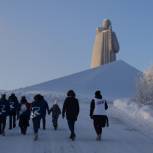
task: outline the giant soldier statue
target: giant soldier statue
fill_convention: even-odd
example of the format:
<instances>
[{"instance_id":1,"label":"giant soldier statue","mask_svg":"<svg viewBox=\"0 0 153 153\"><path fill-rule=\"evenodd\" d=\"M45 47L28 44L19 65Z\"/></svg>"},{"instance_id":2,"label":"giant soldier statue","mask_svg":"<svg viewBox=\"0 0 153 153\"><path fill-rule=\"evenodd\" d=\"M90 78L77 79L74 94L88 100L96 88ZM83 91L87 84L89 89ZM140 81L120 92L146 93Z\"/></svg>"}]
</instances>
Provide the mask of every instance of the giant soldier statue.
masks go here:
<instances>
[{"instance_id":1,"label":"giant soldier statue","mask_svg":"<svg viewBox=\"0 0 153 153\"><path fill-rule=\"evenodd\" d=\"M96 30L96 36L94 45L93 50L92 60L91 67L94 68L99 66L102 65L110 63L114 61L116 61L116 55L119 51L119 46L117 38L115 32L112 31L111 22L109 19L105 19L102 24L102 27L98 27Z\"/></svg>"}]
</instances>

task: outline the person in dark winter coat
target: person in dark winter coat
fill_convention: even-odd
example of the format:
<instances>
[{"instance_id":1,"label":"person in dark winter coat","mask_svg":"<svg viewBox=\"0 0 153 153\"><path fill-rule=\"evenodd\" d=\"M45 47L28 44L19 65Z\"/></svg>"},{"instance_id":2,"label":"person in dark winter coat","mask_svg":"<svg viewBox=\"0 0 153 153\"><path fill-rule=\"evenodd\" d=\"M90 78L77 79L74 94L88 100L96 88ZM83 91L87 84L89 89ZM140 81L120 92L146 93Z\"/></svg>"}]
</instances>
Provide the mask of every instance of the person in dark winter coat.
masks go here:
<instances>
[{"instance_id":1,"label":"person in dark winter coat","mask_svg":"<svg viewBox=\"0 0 153 153\"><path fill-rule=\"evenodd\" d=\"M95 92L95 97L96 98L92 99L90 106L90 116L92 120L93 118L93 122L94 126L97 136L96 140L97 138L97 140L101 140L102 130L103 127L108 126L108 118L106 114L106 109L107 111L108 107L106 100L102 99L102 96L100 91L99 90Z\"/></svg>"},{"instance_id":2,"label":"person in dark winter coat","mask_svg":"<svg viewBox=\"0 0 153 153\"><path fill-rule=\"evenodd\" d=\"M53 105L49 111L49 113L52 113L52 121L54 129L57 130L58 126L58 120L60 113L61 115L61 110L58 104L57 105L57 101L56 99Z\"/></svg>"},{"instance_id":3,"label":"person in dark winter coat","mask_svg":"<svg viewBox=\"0 0 153 153\"><path fill-rule=\"evenodd\" d=\"M10 107L9 122L9 129L12 129L12 127L15 128L16 126L16 120L19 103L17 98L15 94L13 92L9 97L8 99Z\"/></svg>"},{"instance_id":4,"label":"person in dark winter coat","mask_svg":"<svg viewBox=\"0 0 153 153\"><path fill-rule=\"evenodd\" d=\"M9 108L10 110L9 105L9 104L6 98L6 96L4 93L1 97L0 102L0 135L1 133L4 137L5 135L5 131L6 123L6 119L9 114Z\"/></svg>"},{"instance_id":5,"label":"person in dark winter coat","mask_svg":"<svg viewBox=\"0 0 153 153\"><path fill-rule=\"evenodd\" d=\"M43 130L47 129L46 128L46 113L47 111L49 115L49 107L47 101L43 98L45 97L41 96L41 100L42 104L41 103L42 107L41 106L42 110L42 114L41 117L43 126Z\"/></svg>"},{"instance_id":6,"label":"person in dark winter coat","mask_svg":"<svg viewBox=\"0 0 153 153\"><path fill-rule=\"evenodd\" d=\"M75 98L75 92L73 90L69 90L67 94L67 97L64 102L62 112L62 116L64 119L65 115L66 112L66 116L69 128L71 132L70 139L74 140L76 136L74 129L75 123L77 120L79 112L79 103L77 98Z\"/></svg>"},{"instance_id":7,"label":"person in dark winter coat","mask_svg":"<svg viewBox=\"0 0 153 153\"><path fill-rule=\"evenodd\" d=\"M30 112L30 105L27 101L26 97L24 95L22 98L21 96L21 101L20 101L18 114L19 122L19 126L21 130L21 134L26 135L27 127L29 126Z\"/></svg>"},{"instance_id":8,"label":"person in dark winter coat","mask_svg":"<svg viewBox=\"0 0 153 153\"><path fill-rule=\"evenodd\" d=\"M38 133L40 126L40 122L43 111L42 110L42 96L39 94L38 94L34 96L34 102L32 102L31 112L31 116L33 124L34 136L34 137L35 142L38 138Z\"/></svg>"}]
</instances>

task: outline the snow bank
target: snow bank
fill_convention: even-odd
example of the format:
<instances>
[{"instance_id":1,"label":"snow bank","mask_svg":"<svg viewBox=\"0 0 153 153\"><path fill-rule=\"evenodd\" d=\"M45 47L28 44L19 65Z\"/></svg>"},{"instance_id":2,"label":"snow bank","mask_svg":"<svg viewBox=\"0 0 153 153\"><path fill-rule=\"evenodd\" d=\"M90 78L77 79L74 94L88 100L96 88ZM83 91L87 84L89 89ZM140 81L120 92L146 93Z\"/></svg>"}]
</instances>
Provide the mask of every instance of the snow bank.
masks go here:
<instances>
[{"instance_id":1,"label":"snow bank","mask_svg":"<svg viewBox=\"0 0 153 153\"><path fill-rule=\"evenodd\" d=\"M151 108L148 106L141 106L143 107L138 106L138 104L132 101L126 100L115 100L114 102L114 106L119 109L123 111L125 112L123 113L127 113L125 114L135 119L136 118L147 120L153 123L153 114L152 110L153 112L152 108Z\"/></svg>"},{"instance_id":2,"label":"snow bank","mask_svg":"<svg viewBox=\"0 0 153 153\"><path fill-rule=\"evenodd\" d=\"M137 97L136 97L138 102L142 104L148 105L147 104L153 105L153 65L152 67L148 69L139 77L137 85Z\"/></svg>"},{"instance_id":3,"label":"snow bank","mask_svg":"<svg viewBox=\"0 0 153 153\"><path fill-rule=\"evenodd\" d=\"M153 132L152 127L153 129L153 110L152 106L146 105L140 105L134 101L133 101L129 99L118 99L113 102L113 106L116 113L118 115L128 124L134 124L139 130L141 126L141 128L145 131L149 131L148 130Z\"/></svg>"}]
</instances>

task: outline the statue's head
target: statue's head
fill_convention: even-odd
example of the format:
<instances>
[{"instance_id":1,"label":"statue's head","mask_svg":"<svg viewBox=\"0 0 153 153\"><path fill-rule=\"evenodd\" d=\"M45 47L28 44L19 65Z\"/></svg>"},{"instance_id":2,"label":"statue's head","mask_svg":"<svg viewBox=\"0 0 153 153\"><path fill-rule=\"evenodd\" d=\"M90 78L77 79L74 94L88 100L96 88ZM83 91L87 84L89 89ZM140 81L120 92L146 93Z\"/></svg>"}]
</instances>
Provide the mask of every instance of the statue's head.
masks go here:
<instances>
[{"instance_id":1,"label":"statue's head","mask_svg":"<svg viewBox=\"0 0 153 153\"><path fill-rule=\"evenodd\" d=\"M102 23L102 27L105 29L109 29L111 25L111 21L108 19L104 19Z\"/></svg>"}]
</instances>

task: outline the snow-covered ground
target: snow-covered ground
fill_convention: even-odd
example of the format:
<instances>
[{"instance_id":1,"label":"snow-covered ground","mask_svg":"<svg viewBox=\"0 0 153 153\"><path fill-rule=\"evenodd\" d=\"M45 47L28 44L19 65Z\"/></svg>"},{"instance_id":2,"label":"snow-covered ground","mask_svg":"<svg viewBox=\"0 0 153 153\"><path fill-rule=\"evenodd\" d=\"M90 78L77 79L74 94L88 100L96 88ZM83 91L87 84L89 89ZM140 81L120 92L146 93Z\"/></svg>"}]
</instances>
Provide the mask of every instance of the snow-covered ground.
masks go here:
<instances>
[{"instance_id":1,"label":"snow-covered ground","mask_svg":"<svg viewBox=\"0 0 153 153\"><path fill-rule=\"evenodd\" d=\"M109 104L110 108L108 113L110 122L110 127L103 129L103 135L101 143L95 140L95 132L93 128L92 121L89 117L89 102L80 101L80 109L81 107L79 118L76 125L76 130L77 136L76 141L73 142L68 139L69 133L66 121L60 118L59 123L59 131L54 131L51 124L51 116L48 116L47 121L47 127L46 131L40 130L39 136L39 140L35 142L32 137L32 126L29 127L27 136L23 136L19 134L19 128L13 129L12 131L6 130L6 137L0 136L0 147L1 153L8 153L12 152L17 153L152 153L153 147L153 136L150 131L145 132L143 129L144 127L137 128L137 122L133 122L133 120L126 119L127 114L123 114L123 110L119 102L115 104Z\"/></svg>"},{"instance_id":2,"label":"snow-covered ground","mask_svg":"<svg viewBox=\"0 0 153 153\"><path fill-rule=\"evenodd\" d=\"M76 126L76 130L77 136L76 141L73 142L68 139L69 133L66 121L61 118L59 120L59 130L54 132L51 122L51 116L47 116L47 127L46 131L40 130L39 135L39 140L35 142L33 139L32 123L28 130L28 134L25 136L20 135L18 127L10 131L7 123L6 137L0 136L0 153L8 153L12 152L17 153L152 153L153 149L153 114L152 112L153 108L146 106L141 107L133 101L128 99L136 95L136 81L138 76L142 74L142 73L133 67L122 61L118 61L95 69L91 69L65 77L53 80L26 88L20 89L14 91L18 97L25 95L30 103L33 96L37 93L41 93L49 103L51 107L51 103L57 97L61 106L67 90L74 89L80 102L80 114ZM92 125L92 121L89 117L90 100L97 89L100 89L105 97L113 102L109 104L109 109L108 113L110 125L109 127L103 130L102 142L96 142L96 135ZM11 91L6 93L9 95ZM126 97L127 99L122 99Z\"/></svg>"}]
</instances>

